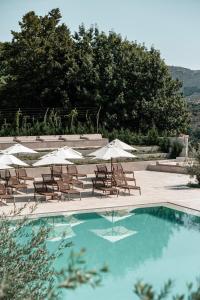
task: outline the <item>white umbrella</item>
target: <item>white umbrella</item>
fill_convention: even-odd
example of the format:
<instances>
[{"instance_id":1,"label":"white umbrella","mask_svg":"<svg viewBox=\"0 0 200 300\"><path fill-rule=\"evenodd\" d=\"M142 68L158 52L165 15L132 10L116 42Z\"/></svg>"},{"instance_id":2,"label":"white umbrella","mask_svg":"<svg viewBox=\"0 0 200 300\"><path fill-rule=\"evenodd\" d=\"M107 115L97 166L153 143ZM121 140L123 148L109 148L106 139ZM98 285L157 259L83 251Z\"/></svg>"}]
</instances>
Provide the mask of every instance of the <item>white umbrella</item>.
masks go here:
<instances>
[{"instance_id":1,"label":"white umbrella","mask_svg":"<svg viewBox=\"0 0 200 300\"><path fill-rule=\"evenodd\" d=\"M108 145L105 146L91 153L90 152L90 156L95 156L94 158L96 159L109 160L113 158L131 158L135 158L136 156L128 152L113 145L108 144Z\"/></svg>"},{"instance_id":2,"label":"white umbrella","mask_svg":"<svg viewBox=\"0 0 200 300\"><path fill-rule=\"evenodd\" d=\"M113 145L117 147L126 151L136 151L137 149L123 142L118 139L116 139L112 141L108 144Z\"/></svg>"},{"instance_id":3,"label":"white umbrella","mask_svg":"<svg viewBox=\"0 0 200 300\"><path fill-rule=\"evenodd\" d=\"M26 153L34 154L35 153L39 153L36 151L31 149L20 144L16 144L18 143L15 144L4 150L2 152L6 154L11 154Z\"/></svg>"},{"instance_id":4,"label":"white umbrella","mask_svg":"<svg viewBox=\"0 0 200 300\"><path fill-rule=\"evenodd\" d=\"M115 146L109 144L101 148L90 154L92 156L96 156L92 159L110 160L111 160L111 171L112 169L112 159L115 158L135 158L136 156Z\"/></svg>"},{"instance_id":5,"label":"white umbrella","mask_svg":"<svg viewBox=\"0 0 200 300\"><path fill-rule=\"evenodd\" d=\"M0 163L7 165L11 165L24 166L28 166L28 164L27 164L21 160L17 158L13 155L9 154L0 154Z\"/></svg>"},{"instance_id":6,"label":"white umbrella","mask_svg":"<svg viewBox=\"0 0 200 300\"><path fill-rule=\"evenodd\" d=\"M10 166L9 166L0 162L0 170L12 169L14 167Z\"/></svg>"},{"instance_id":7,"label":"white umbrella","mask_svg":"<svg viewBox=\"0 0 200 300\"><path fill-rule=\"evenodd\" d=\"M51 152L50 153L43 156L41 157L43 158L49 155L50 154L57 156L64 159L83 159L83 158L82 154L77 151L76 151L71 148L67 147L64 147L60 148Z\"/></svg>"},{"instance_id":8,"label":"white umbrella","mask_svg":"<svg viewBox=\"0 0 200 300\"><path fill-rule=\"evenodd\" d=\"M68 161L63 158L53 154L47 154L49 155L45 155L45 157L43 157L33 164L33 166L37 166L54 165L64 165L73 164L72 162Z\"/></svg>"}]
</instances>

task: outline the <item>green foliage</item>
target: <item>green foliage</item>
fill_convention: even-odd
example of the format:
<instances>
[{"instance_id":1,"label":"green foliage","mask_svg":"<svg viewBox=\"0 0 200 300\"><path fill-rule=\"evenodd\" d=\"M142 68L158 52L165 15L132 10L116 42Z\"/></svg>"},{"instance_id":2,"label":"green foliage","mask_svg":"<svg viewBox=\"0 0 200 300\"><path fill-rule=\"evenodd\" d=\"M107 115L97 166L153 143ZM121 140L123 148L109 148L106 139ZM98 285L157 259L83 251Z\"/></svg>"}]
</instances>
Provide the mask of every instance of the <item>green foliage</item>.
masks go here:
<instances>
[{"instance_id":1,"label":"green foliage","mask_svg":"<svg viewBox=\"0 0 200 300\"><path fill-rule=\"evenodd\" d=\"M164 286L158 295L153 289L152 285L146 284L141 283L143 282L139 282L135 284L134 289L135 294L139 297L140 300L163 300L167 298L171 290L172 286L172 282L170 279Z\"/></svg>"},{"instance_id":2,"label":"green foliage","mask_svg":"<svg viewBox=\"0 0 200 300\"><path fill-rule=\"evenodd\" d=\"M0 86L0 108L16 108L16 110L26 108L46 108L61 107L65 109L70 123L66 128L71 132L75 131L76 124L81 118L76 112L76 108L83 107L87 109L93 107L98 112L93 122L87 117L87 125L99 132L101 126L109 131L115 128L118 132L122 128L146 135L154 125L159 134L166 131L171 135L187 131L189 118L187 106L180 92L180 83L171 78L168 68L160 56L159 51L153 48L148 49L143 45L123 39L120 35L114 32L104 33L93 27L86 29L84 25L80 26L78 31L72 35L66 25L60 23L61 15L58 9L54 9L43 17L29 11L21 20L19 33L12 31L13 38L11 42L2 43L0 49L0 78L6 79ZM49 125L36 123L33 131L50 132L49 127L60 131L59 125L54 126L55 117ZM150 135L148 140L155 138ZM56 118L62 117L58 114Z\"/></svg>"},{"instance_id":3,"label":"green foliage","mask_svg":"<svg viewBox=\"0 0 200 300\"><path fill-rule=\"evenodd\" d=\"M169 153L170 149L170 139L166 137L163 137L159 138L159 143L158 143L162 151L166 153Z\"/></svg>"},{"instance_id":4,"label":"green foliage","mask_svg":"<svg viewBox=\"0 0 200 300\"><path fill-rule=\"evenodd\" d=\"M147 140L147 144L152 145L157 145L159 142L159 137L158 132L155 126L153 126L153 128L148 131Z\"/></svg>"},{"instance_id":5,"label":"green foliage","mask_svg":"<svg viewBox=\"0 0 200 300\"><path fill-rule=\"evenodd\" d=\"M163 288L161 289L159 293L156 293L152 285L140 282L137 282L134 287L134 291L136 295L137 295L139 300L163 300L167 299L180 300L200 300L200 282L198 279L197 281L197 285L196 289L191 283L187 285L188 292L186 294L176 295L175 296L171 295L172 287L172 281L168 279L168 282L164 284Z\"/></svg>"},{"instance_id":6,"label":"green foliage","mask_svg":"<svg viewBox=\"0 0 200 300\"><path fill-rule=\"evenodd\" d=\"M86 270L86 269L82 267L87 263L84 259L85 249L82 249L79 253L75 253L72 251L69 258L68 263L66 270L62 272L62 274L63 280L59 286L59 288L74 289L75 289L81 285L85 284L89 284L93 287L96 287L100 285L102 281L102 274L108 272L108 268L106 265L104 266L98 271L94 269L92 270Z\"/></svg>"},{"instance_id":7,"label":"green foliage","mask_svg":"<svg viewBox=\"0 0 200 300\"><path fill-rule=\"evenodd\" d=\"M12 300L44 299L55 300L60 299L60 294L61 288L74 289L81 285L89 284L93 287L98 286L101 282L102 278L102 274L108 271L106 266L102 267L99 271L95 270L87 270L84 258L85 249L79 253L71 252L68 260L62 270L58 272L53 266L54 262L62 253L65 248L73 245L69 242L61 241L57 248L51 253L48 251L46 241L52 229L41 224L41 227L34 230L34 226L30 225L32 221L26 217L13 221L24 208L20 210L15 212L13 216L0 215L0 299L5 300L14 299ZM31 234L27 234L27 227L32 227Z\"/></svg>"},{"instance_id":8,"label":"green foliage","mask_svg":"<svg viewBox=\"0 0 200 300\"><path fill-rule=\"evenodd\" d=\"M170 158L173 158L174 159L179 156L182 151L183 147L183 145L180 141L176 140L174 140L173 142L172 140L170 151Z\"/></svg>"}]
</instances>

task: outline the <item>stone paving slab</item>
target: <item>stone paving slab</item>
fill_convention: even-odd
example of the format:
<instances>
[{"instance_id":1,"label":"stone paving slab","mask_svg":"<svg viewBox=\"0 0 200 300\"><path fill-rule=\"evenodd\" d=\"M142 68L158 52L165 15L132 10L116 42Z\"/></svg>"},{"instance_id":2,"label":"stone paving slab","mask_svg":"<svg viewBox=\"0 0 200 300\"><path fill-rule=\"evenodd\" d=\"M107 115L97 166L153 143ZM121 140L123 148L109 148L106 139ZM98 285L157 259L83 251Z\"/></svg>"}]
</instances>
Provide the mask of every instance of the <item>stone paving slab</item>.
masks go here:
<instances>
[{"instance_id":1,"label":"stone paving slab","mask_svg":"<svg viewBox=\"0 0 200 300\"><path fill-rule=\"evenodd\" d=\"M68 213L74 211L84 211L102 209L106 209L132 206L135 207L157 205L175 205L177 209L186 208L192 209L200 212L200 189L194 188L190 188L186 185L190 180L188 175L146 171L137 171L135 174L137 181L137 185L140 185L142 190L142 196L139 195L138 191L134 191L130 196L121 192L120 193L119 197L115 196L101 197L100 194L91 195L91 189L87 189L82 192L82 198L81 202L78 198L71 200L60 201L54 200L46 202L39 202L33 214L45 215L52 214L59 214ZM7 215L13 208L12 202L7 205L0 206L0 213L5 212ZM34 194L30 194L30 202L23 212L23 214L31 213L28 207L35 205L31 196ZM19 208L23 206L26 202L23 201L24 197L20 198L20 195L15 197L22 200L16 202L16 207Z\"/></svg>"}]
</instances>

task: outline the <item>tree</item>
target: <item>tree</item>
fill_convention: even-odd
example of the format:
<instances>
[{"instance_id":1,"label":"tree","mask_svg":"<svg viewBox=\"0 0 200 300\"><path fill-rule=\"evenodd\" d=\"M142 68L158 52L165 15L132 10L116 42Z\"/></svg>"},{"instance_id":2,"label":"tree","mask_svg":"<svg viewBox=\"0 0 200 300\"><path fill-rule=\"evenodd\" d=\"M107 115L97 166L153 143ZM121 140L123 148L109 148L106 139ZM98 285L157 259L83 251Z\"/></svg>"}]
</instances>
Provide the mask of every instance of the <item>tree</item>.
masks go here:
<instances>
[{"instance_id":1,"label":"tree","mask_svg":"<svg viewBox=\"0 0 200 300\"><path fill-rule=\"evenodd\" d=\"M82 24L74 35L76 51L76 60L78 67L76 79L72 82L70 98L75 100L75 106L89 106L94 105L102 107L101 120L106 127L119 129L122 127L131 129L137 131L147 132L150 127L154 126L161 132L166 131L177 132L186 131L189 118L186 102L184 101L180 92L180 82L173 80L170 75L168 68L160 56L159 52L152 47L149 51L146 47L135 42L130 42L114 32L111 32L107 35L96 28L89 28L87 31Z\"/></svg>"},{"instance_id":2,"label":"tree","mask_svg":"<svg viewBox=\"0 0 200 300\"><path fill-rule=\"evenodd\" d=\"M163 300L167 299L180 300L200 300L200 283L198 280L197 282L197 286L194 290L193 284L191 284L191 283L187 285L188 291L188 293L174 296L171 295L172 285L173 283L170 279L168 282L164 284L163 288L161 289L159 293L158 292L157 294L152 285L140 282L137 282L134 287L134 293L138 296L139 300ZM168 297L171 296L171 298Z\"/></svg>"},{"instance_id":3,"label":"tree","mask_svg":"<svg viewBox=\"0 0 200 300\"><path fill-rule=\"evenodd\" d=\"M199 186L200 182L200 147L196 150L198 151L194 150L193 151L193 157L191 161L189 163L186 169L187 169L187 171L191 178L195 178Z\"/></svg>"},{"instance_id":4,"label":"tree","mask_svg":"<svg viewBox=\"0 0 200 300\"><path fill-rule=\"evenodd\" d=\"M67 91L69 79L73 68L73 42L68 28L63 24L59 25L61 15L58 9L54 9L47 15L43 17L36 15L33 11L26 14L19 23L21 30L20 32L12 31L12 42L4 43L1 53L1 64L4 68L4 74L10 76L5 87L1 91L0 97L5 101L1 101L1 105L13 107L50 107L59 106L63 107L67 105L69 100Z\"/></svg>"},{"instance_id":5,"label":"tree","mask_svg":"<svg viewBox=\"0 0 200 300\"><path fill-rule=\"evenodd\" d=\"M5 84L0 85L0 107L13 107L17 108L38 107L62 107L69 111L80 108L96 108L97 112L101 106L101 117L99 125L109 130L114 128L118 130L123 128L146 134L151 127L156 127L159 133L166 132L174 134L187 131L189 116L186 103L180 91L180 82L172 79L170 75L169 70L161 56L159 51L153 48L148 49L143 45L123 39L120 35L114 32L105 33L100 31L96 26L86 29L84 25L80 26L78 31L72 36L66 25L60 24L61 14L57 8L44 17L38 16L33 12L28 13L21 19L19 32L12 32L13 37L12 42L3 44L0 51L0 70L6 80ZM92 122L96 125L96 117Z\"/></svg>"},{"instance_id":6,"label":"tree","mask_svg":"<svg viewBox=\"0 0 200 300\"><path fill-rule=\"evenodd\" d=\"M103 267L99 270L87 270L84 258L85 250L81 250L80 253L71 252L66 265L58 273L53 266L54 262L66 247L70 247L71 243L62 240L56 250L52 253L48 252L46 241L51 233L52 228L48 228L41 223L40 228L32 226L35 223L26 217L13 221L12 218L16 218L20 214L21 210L15 212L11 219L9 216L3 215L0 216L0 299L2 300L41 299L59 299L61 288L74 289L80 285L87 284L94 286L98 286L102 278L102 273L107 272L107 267Z\"/></svg>"}]
</instances>

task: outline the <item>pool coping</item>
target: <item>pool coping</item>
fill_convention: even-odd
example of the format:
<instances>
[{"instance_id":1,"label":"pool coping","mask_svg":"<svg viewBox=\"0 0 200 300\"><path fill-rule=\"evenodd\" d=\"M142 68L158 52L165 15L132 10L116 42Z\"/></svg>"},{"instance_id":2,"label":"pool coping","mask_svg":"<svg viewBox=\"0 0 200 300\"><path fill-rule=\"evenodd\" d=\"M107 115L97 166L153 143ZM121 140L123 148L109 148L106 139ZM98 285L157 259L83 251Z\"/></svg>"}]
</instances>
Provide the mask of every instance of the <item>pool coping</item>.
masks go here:
<instances>
[{"instance_id":1,"label":"pool coping","mask_svg":"<svg viewBox=\"0 0 200 300\"><path fill-rule=\"evenodd\" d=\"M70 216L68 215L87 213L98 212L111 211L116 210L114 211L121 210L134 210L139 208L160 207L164 207L190 214L195 216L199 216L200 218L200 211L196 209L190 208L186 206L180 204L176 204L171 202L158 202L156 203L139 204L133 205L134 204L128 205L120 205L113 207L114 206L108 207L95 208L77 209L73 209L65 211L61 211L44 213L39 213L15 216L9 215L11 216L7 216L8 219L12 219L14 220L26 218L31 219L35 219L48 217L61 216Z\"/></svg>"}]
</instances>

